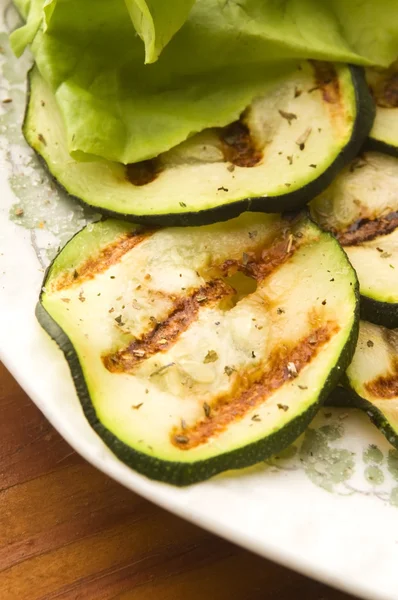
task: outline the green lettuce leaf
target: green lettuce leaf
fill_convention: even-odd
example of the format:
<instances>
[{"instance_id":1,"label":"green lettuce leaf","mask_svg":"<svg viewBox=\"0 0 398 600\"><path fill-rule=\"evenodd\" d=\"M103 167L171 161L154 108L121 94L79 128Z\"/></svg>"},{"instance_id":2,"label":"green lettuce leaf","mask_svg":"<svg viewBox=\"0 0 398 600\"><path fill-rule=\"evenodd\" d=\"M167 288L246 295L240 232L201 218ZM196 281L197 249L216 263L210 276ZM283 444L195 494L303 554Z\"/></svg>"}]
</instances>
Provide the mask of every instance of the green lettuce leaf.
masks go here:
<instances>
[{"instance_id":1,"label":"green lettuce leaf","mask_svg":"<svg viewBox=\"0 0 398 600\"><path fill-rule=\"evenodd\" d=\"M16 31L11 34L10 38L12 47L16 55L20 56L28 45L32 43L38 31L43 24L44 8L44 4L43 0L15 0L14 2L21 16L25 18L26 23Z\"/></svg>"},{"instance_id":2,"label":"green lettuce leaf","mask_svg":"<svg viewBox=\"0 0 398 600\"><path fill-rule=\"evenodd\" d=\"M193 5L196 0L174 0L172 6L163 0L124 0L136 31L145 44L145 62L149 64L156 61L163 49L184 23ZM14 52L19 56L32 41L39 28L42 24L47 25L57 0L14 0L15 5L22 16L26 19L27 23L11 36Z\"/></svg>"},{"instance_id":3,"label":"green lettuce leaf","mask_svg":"<svg viewBox=\"0 0 398 600\"><path fill-rule=\"evenodd\" d=\"M236 119L255 96L261 93L272 77L279 76L298 59L311 58L386 66L398 56L398 2L394 0L321 0L196 0L185 23L162 51L155 64L143 64L158 55L161 48L183 19L189 4L170 0L166 3L171 13L179 7L170 23L166 13L152 11L155 38L149 38L140 30L146 44L145 50L134 29L125 0L31 0L27 25L13 34L14 48L19 52L28 39L41 73L53 89L65 123L69 151L76 160L88 160L98 157L125 163L148 159L175 146L192 134L208 127L222 126ZM41 4L41 24L36 27ZM156 7L154 0L146 6Z\"/></svg>"},{"instance_id":4,"label":"green lettuce leaf","mask_svg":"<svg viewBox=\"0 0 398 600\"><path fill-rule=\"evenodd\" d=\"M144 42L145 46L145 62L150 63L155 62L163 49L184 23L195 1L196 0L174 0L172 6L164 0L125 0L127 7L136 30L139 35Z\"/></svg>"}]
</instances>

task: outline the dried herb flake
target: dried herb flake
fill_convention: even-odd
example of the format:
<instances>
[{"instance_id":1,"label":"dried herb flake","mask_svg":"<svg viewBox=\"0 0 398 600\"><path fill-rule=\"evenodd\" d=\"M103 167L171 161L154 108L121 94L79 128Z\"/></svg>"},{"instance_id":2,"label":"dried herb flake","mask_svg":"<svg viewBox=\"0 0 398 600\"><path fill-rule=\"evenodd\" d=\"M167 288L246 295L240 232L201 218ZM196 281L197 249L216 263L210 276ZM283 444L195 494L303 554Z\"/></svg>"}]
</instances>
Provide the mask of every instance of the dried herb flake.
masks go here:
<instances>
[{"instance_id":1,"label":"dried herb flake","mask_svg":"<svg viewBox=\"0 0 398 600\"><path fill-rule=\"evenodd\" d=\"M278 111L282 118L286 119L288 121L289 125L291 125L291 121L297 119L297 115L293 113L287 112L283 110L278 110Z\"/></svg>"},{"instance_id":2,"label":"dried herb flake","mask_svg":"<svg viewBox=\"0 0 398 600\"><path fill-rule=\"evenodd\" d=\"M224 373L228 376L231 376L233 372L237 371L236 370L234 367L226 365L224 369Z\"/></svg>"},{"instance_id":3,"label":"dried herb flake","mask_svg":"<svg viewBox=\"0 0 398 600\"><path fill-rule=\"evenodd\" d=\"M203 405L203 409L206 417L209 418L211 414L211 409L210 405L206 402L204 402Z\"/></svg>"},{"instance_id":4,"label":"dried herb flake","mask_svg":"<svg viewBox=\"0 0 398 600\"><path fill-rule=\"evenodd\" d=\"M212 363L217 361L219 357L218 356L217 352L213 350L209 350L204 358L203 363L207 364L208 363Z\"/></svg>"}]
</instances>

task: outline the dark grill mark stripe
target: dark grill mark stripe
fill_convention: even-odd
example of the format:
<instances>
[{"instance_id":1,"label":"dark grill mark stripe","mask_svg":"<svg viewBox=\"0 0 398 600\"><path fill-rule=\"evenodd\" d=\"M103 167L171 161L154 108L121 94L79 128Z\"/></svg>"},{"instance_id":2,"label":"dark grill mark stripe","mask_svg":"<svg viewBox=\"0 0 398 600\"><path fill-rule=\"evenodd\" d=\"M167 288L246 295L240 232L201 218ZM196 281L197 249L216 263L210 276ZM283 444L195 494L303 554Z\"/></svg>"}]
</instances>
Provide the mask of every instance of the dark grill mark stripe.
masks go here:
<instances>
[{"instance_id":1,"label":"dark grill mark stripe","mask_svg":"<svg viewBox=\"0 0 398 600\"><path fill-rule=\"evenodd\" d=\"M275 270L289 260L300 246L299 239L292 234L289 234L275 240L271 246L262 250L259 258L252 254L246 255L246 261L227 260L221 265L220 269L224 276L229 276L238 271L254 279L258 282L262 281L272 274Z\"/></svg>"},{"instance_id":2,"label":"dark grill mark stripe","mask_svg":"<svg viewBox=\"0 0 398 600\"><path fill-rule=\"evenodd\" d=\"M91 257L81 264L73 271L65 272L62 277L58 277L55 282L55 289L60 290L76 285L81 285L84 281L92 279L98 274L104 272L111 266L117 263L126 254L142 242L152 236L156 230L134 231L122 236L114 242L102 248L97 256Z\"/></svg>"},{"instance_id":3,"label":"dark grill mark stripe","mask_svg":"<svg viewBox=\"0 0 398 600\"><path fill-rule=\"evenodd\" d=\"M178 339L182 332L187 330L190 325L197 317L200 307L218 302L223 298L235 296L236 292L228 283L223 281L220 277L230 276L239 271L259 282L263 281L268 276L291 257L300 245L301 239L286 230L283 235L275 240L270 247L259 249L257 257L255 253L245 256L247 260L227 260L221 265L208 270L207 275L213 275L213 279L190 296L171 298L174 303L174 307L167 319L158 324L140 339L135 340L124 349L103 356L103 363L109 371L115 373L130 372L143 361L157 353L167 351Z\"/></svg>"},{"instance_id":4,"label":"dark grill mark stripe","mask_svg":"<svg viewBox=\"0 0 398 600\"><path fill-rule=\"evenodd\" d=\"M381 400L389 400L398 397L398 359L395 358L393 362L392 368L392 372L388 374L380 376L374 380L366 384L365 385L365 389L370 393L377 398Z\"/></svg>"},{"instance_id":5,"label":"dark grill mark stripe","mask_svg":"<svg viewBox=\"0 0 398 600\"><path fill-rule=\"evenodd\" d=\"M160 162L157 158L126 165L125 170L127 182L128 181L135 186L144 186L154 181L160 173L162 169Z\"/></svg>"},{"instance_id":6,"label":"dark grill mark stripe","mask_svg":"<svg viewBox=\"0 0 398 600\"><path fill-rule=\"evenodd\" d=\"M341 232L333 232L340 243L344 246L357 246L364 242L370 241L382 236L392 233L398 226L398 210L374 219L360 219L356 221L347 229Z\"/></svg>"},{"instance_id":7,"label":"dark grill mark stripe","mask_svg":"<svg viewBox=\"0 0 398 600\"><path fill-rule=\"evenodd\" d=\"M320 327L301 340L292 349L282 344L271 356L265 369L261 365L252 373L237 373L235 377L235 384L231 390L214 401L210 407L209 416L190 427L185 427L183 431L176 429L171 432L171 442L182 450L188 450L199 446L207 442L210 438L220 434L232 423L241 419L251 410L261 405L292 376L292 372L289 368L289 363L294 365L296 376L317 355L319 351L339 330L338 324L334 322L327 322L324 326Z\"/></svg>"},{"instance_id":8,"label":"dark grill mark stripe","mask_svg":"<svg viewBox=\"0 0 398 600\"><path fill-rule=\"evenodd\" d=\"M257 146L247 126L240 120L230 124L220 131L220 137L222 144L222 149L225 160L239 167L251 168L257 165L262 159L263 155L261 151Z\"/></svg>"},{"instance_id":9,"label":"dark grill mark stripe","mask_svg":"<svg viewBox=\"0 0 398 600\"><path fill-rule=\"evenodd\" d=\"M272 274L276 269L288 261L290 257L294 254L298 247L297 240L291 236L277 241L269 248L264 249L261 256L261 261L257 262L253 261L244 266L243 272L247 275L252 277L258 281L262 281Z\"/></svg>"},{"instance_id":10,"label":"dark grill mark stripe","mask_svg":"<svg viewBox=\"0 0 398 600\"><path fill-rule=\"evenodd\" d=\"M373 69L368 71L368 82L373 97L378 107L390 109L394 109L398 108L398 60L387 69L382 72Z\"/></svg>"},{"instance_id":11,"label":"dark grill mark stripe","mask_svg":"<svg viewBox=\"0 0 398 600\"><path fill-rule=\"evenodd\" d=\"M197 319L200 308L216 304L228 296L232 297L235 293L234 289L222 280L218 279L207 283L197 290L190 296L176 298L174 308L167 319L155 325L155 327L140 339L134 341L125 348L116 352L103 357L103 363L110 372L117 373L130 372L141 363L155 354L167 351L179 338L182 333Z\"/></svg>"},{"instance_id":12,"label":"dark grill mark stripe","mask_svg":"<svg viewBox=\"0 0 398 600\"><path fill-rule=\"evenodd\" d=\"M311 61L315 72L316 83L316 87L322 91L323 100L329 104L342 104L342 95L336 70L331 63L319 61Z\"/></svg>"},{"instance_id":13,"label":"dark grill mark stripe","mask_svg":"<svg viewBox=\"0 0 398 600\"><path fill-rule=\"evenodd\" d=\"M395 73L383 83L381 92L376 97L376 101L378 107L394 109L398 108L398 73Z\"/></svg>"}]
</instances>

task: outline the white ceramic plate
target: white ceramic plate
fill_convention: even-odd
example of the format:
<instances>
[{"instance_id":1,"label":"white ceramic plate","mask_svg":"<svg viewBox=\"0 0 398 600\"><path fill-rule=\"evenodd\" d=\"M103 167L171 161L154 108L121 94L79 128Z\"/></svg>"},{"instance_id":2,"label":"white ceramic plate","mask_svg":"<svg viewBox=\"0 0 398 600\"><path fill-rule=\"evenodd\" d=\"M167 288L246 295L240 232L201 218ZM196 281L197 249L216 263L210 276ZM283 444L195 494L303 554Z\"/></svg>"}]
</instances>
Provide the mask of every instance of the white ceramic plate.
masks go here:
<instances>
[{"instance_id":1,"label":"white ceramic plate","mask_svg":"<svg viewBox=\"0 0 398 600\"><path fill-rule=\"evenodd\" d=\"M45 267L60 245L92 217L60 194L22 139L20 128L25 100L25 77L30 58L17 62L10 52L5 32L16 25L15 11L6 1L0 0L0 66L2 74L0 92L0 335L1 359L44 414L73 448L99 469L132 490L175 513L255 552L330 584L371 600L397 600L398 593L398 455L361 413L323 409L304 437L284 456L244 471L225 474L207 482L183 490L150 481L137 474L116 459L88 425L82 413L66 363L61 353L35 321L34 311Z\"/></svg>"}]
</instances>

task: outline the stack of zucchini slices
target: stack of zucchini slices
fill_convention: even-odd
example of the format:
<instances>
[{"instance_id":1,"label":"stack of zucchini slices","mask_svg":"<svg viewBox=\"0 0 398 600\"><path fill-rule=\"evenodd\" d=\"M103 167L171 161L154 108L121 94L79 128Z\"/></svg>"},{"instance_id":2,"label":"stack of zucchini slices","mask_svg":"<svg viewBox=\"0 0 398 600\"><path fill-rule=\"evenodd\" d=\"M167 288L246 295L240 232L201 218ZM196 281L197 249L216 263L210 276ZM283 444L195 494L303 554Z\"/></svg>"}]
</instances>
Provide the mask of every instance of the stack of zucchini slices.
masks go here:
<instances>
[{"instance_id":1,"label":"stack of zucchini slices","mask_svg":"<svg viewBox=\"0 0 398 600\"><path fill-rule=\"evenodd\" d=\"M329 188L310 204L312 216L322 228L332 232L342 245L359 278L361 297L361 318L358 344L352 361L343 379L328 401L332 404L362 408L394 446L398 448L398 62L387 71L368 70L367 75L368 82L377 107L374 125L362 153L344 169Z\"/></svg>"},{"instance_id":2,"label":"stack of zucchini slices","mask_svg":"<svg viewBox=\"0 0 398 600\"><path fill-rule=\"evenodd\" d=\"M41 155L55 179L76 199L95 208L109 218L83 228L60 252L47 272L37 311L38 320L65 353L85 415L96 432L119 458L146 476L180 486L204 480L222 471L249 466L283 450L303 432L323 402L339 387L339 398L368 410L393 442L398 376L398 329L398 196L394 185L398 180L398 158L370 151L359 155L365 144L393 147L394 139L384 139L378 112L374 126L374 103L363 72L356 67L304 61L290 76L274 83L244 111L239 120L223 128L202 131L156 158L135 165L74 161L68 154L64 129L55 98L35 68L30 73L30 96L23 130L28 143ZM379 107L381 84L372 92ZM397 112L390 108L389 118L398 120ZM363 316L357 347L360 308Z\"/></svg>"}]
</instances>

